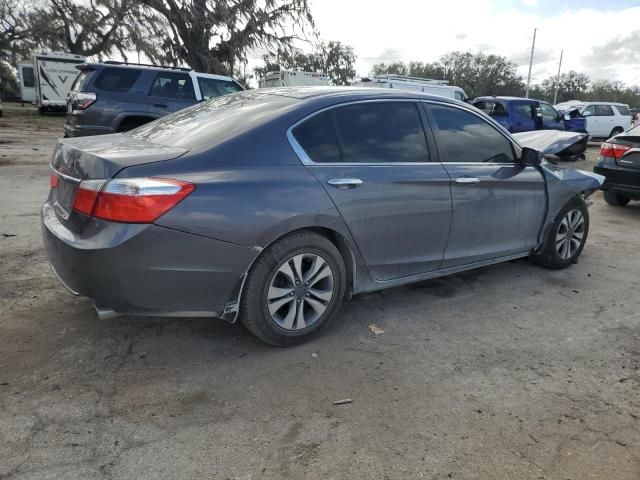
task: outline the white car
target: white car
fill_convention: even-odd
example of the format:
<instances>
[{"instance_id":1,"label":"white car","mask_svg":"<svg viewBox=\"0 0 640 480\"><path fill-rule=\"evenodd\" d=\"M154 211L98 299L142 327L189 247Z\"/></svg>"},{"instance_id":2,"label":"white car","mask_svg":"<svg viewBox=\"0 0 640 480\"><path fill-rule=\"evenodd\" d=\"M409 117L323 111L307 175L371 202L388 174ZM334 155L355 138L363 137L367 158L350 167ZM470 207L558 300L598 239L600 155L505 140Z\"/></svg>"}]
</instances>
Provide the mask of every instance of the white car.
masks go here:
<instances>
[{"instance_id":1,"label":"white car","mask_svg":"<svg viewBox=\"0 0 640 480\"><path fill-rule=\"evenodd\" d=\"M584 102L573 101L557 104L555 108L566 113L577 109L581 115L585 117L587 121L587 131L591 137L604 138L609 138L626 130L632 125L632 115L628 105L620 103L608 102Z\"/></svg>"}]
</instances>

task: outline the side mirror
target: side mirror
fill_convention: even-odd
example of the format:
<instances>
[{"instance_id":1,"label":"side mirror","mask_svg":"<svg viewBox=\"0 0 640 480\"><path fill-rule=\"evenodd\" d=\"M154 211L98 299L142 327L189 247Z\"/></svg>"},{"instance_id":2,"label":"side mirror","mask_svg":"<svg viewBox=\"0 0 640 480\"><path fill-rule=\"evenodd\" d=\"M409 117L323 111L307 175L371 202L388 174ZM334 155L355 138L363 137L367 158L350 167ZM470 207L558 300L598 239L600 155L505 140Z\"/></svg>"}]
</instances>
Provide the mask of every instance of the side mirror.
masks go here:
<instances>
[{"instance_id":1,"label":"side mirror","mask_svg":"<svg viewBox=\"0 0 640 480\"><path fill-rule=\"evenodd\" d=\"M564 117L563 117L565 121L567 121L571 120L571 118L570 114L564 114Z\"/></svg>"},{"instance_id":2,"label":"side mirror","mask_svg":"<svg viewBox=\"0 0 640 480\"><path fill-rule=\"evenodd\" d=\"M520 160L523 166L531 166L538 167L542 162L543 153L541 152L527 147L523 147L521 155Z\"/></svg>"}]
</instances>

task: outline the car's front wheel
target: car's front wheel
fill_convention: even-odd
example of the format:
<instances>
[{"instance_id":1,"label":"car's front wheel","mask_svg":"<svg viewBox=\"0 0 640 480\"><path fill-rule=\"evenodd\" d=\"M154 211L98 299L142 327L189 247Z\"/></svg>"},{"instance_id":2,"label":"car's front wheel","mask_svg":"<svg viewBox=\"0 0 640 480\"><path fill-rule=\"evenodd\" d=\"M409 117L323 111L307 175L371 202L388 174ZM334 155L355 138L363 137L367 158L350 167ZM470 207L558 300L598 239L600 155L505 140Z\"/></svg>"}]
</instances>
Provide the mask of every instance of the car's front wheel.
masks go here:
<instances>
[{"instance_id":1,"label":"car's front wheel","mask_svg":"<svg viewBox=\"0 0 640 480\"><path fill-rule=\"evenodd\" d=\"M611 191L607 191L603 191L603 196L606 203L612 206L624 206L628 204L632 200L628 196Z\"/></svg>"},{"instance_id":2,"label":"car's front wheel","mask_svg":"<svg viewBox=\"0 0 640 480\"><path fill-rule=\"evenodd\" d=\"M309 339L334 318L342 303L345 291L346 271L340 252L328 239L314 232L304 231L291 234L279 240L267 248L255 262L246 280L242 295L240 309L240 319L249 331L265 342L275 346L290 346Z\"/></svg>"},{"instance_id":3,"label":"car's front wheel","mask_svg":"<svg viewBox=\"0 0 640 480\"><path fill-rule=\"evenodd\" d=\"M588 235L589 225L589 216L587 207L583 199L576 196L563 207L548 230L542 248L531 256L532 260L541 265L553 269L559 269L566 268L576 262L584 247Z\"/></svg>"}]
</instances>

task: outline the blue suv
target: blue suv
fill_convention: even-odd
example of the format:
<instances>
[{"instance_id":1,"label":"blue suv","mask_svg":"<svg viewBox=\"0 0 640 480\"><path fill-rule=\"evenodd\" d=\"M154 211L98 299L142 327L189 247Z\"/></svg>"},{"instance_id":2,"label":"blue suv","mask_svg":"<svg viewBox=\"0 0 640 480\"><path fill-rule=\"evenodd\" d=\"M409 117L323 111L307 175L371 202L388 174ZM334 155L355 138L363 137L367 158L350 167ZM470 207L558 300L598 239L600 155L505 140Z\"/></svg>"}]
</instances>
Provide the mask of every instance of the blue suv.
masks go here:
<instances>
[{"instance_id":1,"label":"blue suv","mask_svg":"<svg viewBox=\"0 0 640 480\"><path fill-rule=\"evenodd\" d=\"M505 97L487 96L477 98L472 102L474 106L487 114L509 131L513 133L547 129L571 131L575 132L586 133L586 119L580 116L559 113L554 107L543 101L518 97Z\"/></svg>"}]
</instances>

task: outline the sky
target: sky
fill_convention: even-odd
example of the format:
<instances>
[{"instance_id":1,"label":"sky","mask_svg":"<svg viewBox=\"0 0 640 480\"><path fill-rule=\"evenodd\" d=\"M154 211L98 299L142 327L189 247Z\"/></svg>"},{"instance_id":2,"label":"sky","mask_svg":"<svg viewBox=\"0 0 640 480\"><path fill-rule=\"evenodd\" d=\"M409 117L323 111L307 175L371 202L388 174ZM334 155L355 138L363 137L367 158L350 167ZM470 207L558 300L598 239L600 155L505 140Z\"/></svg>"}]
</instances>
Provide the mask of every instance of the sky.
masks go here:
<instances>
[{"instance_id":1,"label":"sky","mask_svg":"<svg viewBox=\"0 0 640 480\"><path fill-rule=\"evenodd\" d=\"M532 80L533 84L557 73L560 51L564 50L562 71L575 70L586 73L594 79L620 80L628 84L640 84L640 0L370 0L311 0L311 8L321 40L338 40L353 47L358 57L356 68L358 76L367 76L373 64L383 61L387 63L398 60L431 62L438 60L441 55L456 50L498 54L505 56L518 65L518 73L526 79L534 27L537 31Z\"/></svg>"}]
</instances>

